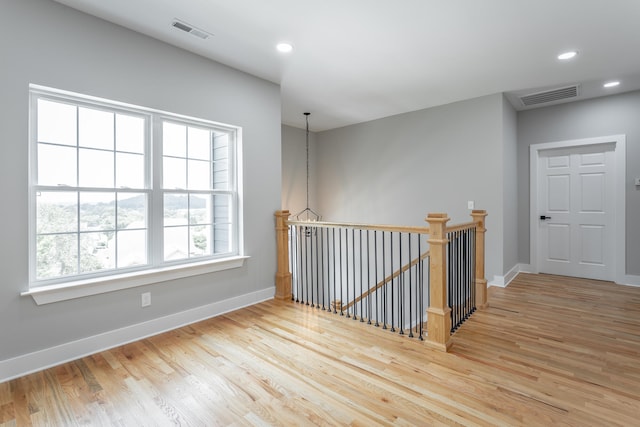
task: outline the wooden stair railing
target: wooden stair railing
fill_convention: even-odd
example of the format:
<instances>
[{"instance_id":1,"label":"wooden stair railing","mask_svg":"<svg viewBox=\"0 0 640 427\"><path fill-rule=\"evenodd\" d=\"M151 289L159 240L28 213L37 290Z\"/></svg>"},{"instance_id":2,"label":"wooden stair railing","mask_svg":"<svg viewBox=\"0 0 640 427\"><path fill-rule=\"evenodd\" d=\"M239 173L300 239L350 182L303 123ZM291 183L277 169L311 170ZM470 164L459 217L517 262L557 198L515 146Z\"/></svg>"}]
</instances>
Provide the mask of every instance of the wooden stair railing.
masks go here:
<instances>
[{"instance_id":1,"label":"wooden stair railing","mask_svg":"<svg viewBox=\"0 0 640 427\"><path fill-rule=\"evenodd\" d=\"M388 276L375 285L376 286L368 290L361 295L357 297L349 303L342 305L342 309L346 311L353 306L363 299L369 296L398 277L403 273L407 271L428 257L429 257L429 251L425 251L421 256L416 258L409 263L403 266L392 274Z\"/></svg>"},{"instance_id":2,"label":"wooden stair railing","mask_svg":"<svg viewBox=\"0 0 640 427\"><path fill-rule=\"evenodd\" d=\"M447 299L447 232L469 227L475 227L475 295L477 308L481 309L487 306L487 281L485 277L485 218L488 214L483 210L473 210L471 215L474 220L470 223L447 227L449 217L444 213L429 213L425 220L430 224L428 230L424 227L412 227L418 233L428 233L430 249L419 257L422 261L429 253L429 306L427 310L427 339L425 343L439 350L448 351L451 345L451 311ZM288 220L289 211L284 210L275 212L276 220L277 263L275 299L292 300L292 275L289 269L289 225L297 222ZM409 263L376 285L374 289L368 291L347 305L343 309L353 305L407 270L420 261L414 260ZM405 227L367 225L362 228L373 230L391 229L399 231L410 229ZM355 224L321 223L326 226L352 226ZM308 223L307 227L317 227L321 224Z\"/></svg>"}]
</instances>

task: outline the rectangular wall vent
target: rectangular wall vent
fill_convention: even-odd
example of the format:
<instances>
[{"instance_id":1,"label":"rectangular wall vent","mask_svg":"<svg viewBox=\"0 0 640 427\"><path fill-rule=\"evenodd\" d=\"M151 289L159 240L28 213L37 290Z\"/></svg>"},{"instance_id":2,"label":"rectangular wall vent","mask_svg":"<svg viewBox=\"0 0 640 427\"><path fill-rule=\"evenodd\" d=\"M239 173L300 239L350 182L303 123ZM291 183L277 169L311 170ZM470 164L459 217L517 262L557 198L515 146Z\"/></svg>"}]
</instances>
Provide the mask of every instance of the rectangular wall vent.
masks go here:
<instances>
[{"instance_id":1,"label":"rectangular wall vent","mask_svg":"<svg viewBox=\"0 0 640 427\"><path fill-rule=\"evenodd\" d=\"M562 100L574 98L578 96L578 85L574 85L570 86L526 95L519 97L524 106L529 106L547 103Z\"/></svg>"},{"instance_id":2,"label":"rectangular wall vent","mask_svg":"<svg viewBox=\"0 0 640 427\"><path fill-rule=\"evenodd\" d=\"M174 19L172 23L173 27L186 32L202 39L206 39L213 35L203 30L197 28L183 21L177 20L179 19Z\"/></svg>"}]
</instances>

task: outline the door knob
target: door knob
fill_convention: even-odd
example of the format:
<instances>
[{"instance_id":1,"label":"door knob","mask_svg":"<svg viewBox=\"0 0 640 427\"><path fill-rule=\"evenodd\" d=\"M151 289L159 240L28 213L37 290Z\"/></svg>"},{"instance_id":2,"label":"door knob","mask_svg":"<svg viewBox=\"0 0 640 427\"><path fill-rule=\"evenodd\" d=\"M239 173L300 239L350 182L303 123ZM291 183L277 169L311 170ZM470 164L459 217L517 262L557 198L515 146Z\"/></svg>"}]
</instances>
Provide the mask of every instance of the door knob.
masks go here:
<instances>
[{"instance_id":1,"label":"door knob","mask_svg":"<svg viewBox=\"0 0 640 427\"><path fill-rule=\"evenodd\" d=\"M540 220L546 220L551 219L551 217L543 215L541 215L540 218Z\"/></svg>"}]
</instances>

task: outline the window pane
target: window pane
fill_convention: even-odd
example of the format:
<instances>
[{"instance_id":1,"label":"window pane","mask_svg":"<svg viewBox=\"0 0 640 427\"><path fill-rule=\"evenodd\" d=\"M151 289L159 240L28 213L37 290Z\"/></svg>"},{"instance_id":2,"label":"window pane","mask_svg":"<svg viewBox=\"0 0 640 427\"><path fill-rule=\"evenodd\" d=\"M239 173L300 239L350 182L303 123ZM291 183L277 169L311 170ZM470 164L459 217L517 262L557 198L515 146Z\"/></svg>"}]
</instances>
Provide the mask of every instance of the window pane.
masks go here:
<instances>
[{"instance_id":1,"label":"window pane","mask_svg":"<svg viewBox=\"0 0 640 427\"><path fill-rule=\"evenodd\" d=\"M147 245L146 247L147 234L146 230L126 230L126 231L117 231L117 267L122 268L148 264L147 263Z\"/></svg>"},{"instance_id":2,"label":"window pane","mask_svg":"<svg viewBox=\"0 0 640 427\"><path fill-rule=\"evenodd\" d=\"M114 150L114 114L110 112L80 107L79 110L79 145L85 147Z\"/></svg>"},{"instance_id":3,"label":"window pane","mask_svg":"<svg viewBox=\"0 0 640 427\"><path fill-rule=\"evenodd\" d=\"M211 161L210 132L207 130L190 127L188 129L188 157L192 159L197 159Z\"/></svg>"},{"instance_id":4,"label":"window pane","mask_svg":"<svg viewBox=\"0 0 640 427\"><path fill-rule=\"evenodd\" d=\"M114 188L114 152L88 149L79 149L79 185L85 187L110 188Z\"/></svg>"},{"instance_id":5,"label":"window pane","mask_svg":"<svg viewBox=\"0 0 640 427\"><path fill-rule=\"evenodd\" d=\"M115 258L114 253L115 243L114 238L116 233L112 232L105 233L101 232L80 233L80 267L81 273L85 273L115 268Z\"/></svg>"},{"instance_id":6,"label":"window pane","mask_svg":"<svg viewBox=\"0 0 640 427\"><path fill-rule=\"evenodd\" d=\"M164 226L187 225L188 223L188 206L189 200L187 194L164 194Z\"/></svg>"},{"instance_id":7,"label":"window pane","mask_svg":"<svg viewBox=\"0 0 640 427\"><path fill-rule=\"evenodd\" d=\"M216 224L214 227L214 253L217 254L222 253L226 253L231 251L231 228L229 224Z\"/></svg>"},{"instance_id":8,"label":"window pane","mask_svg":"<svg viewBox=\"0 0 640 427\"><path fill-rule=\"evenodd\" d=\"M210 254L211 226L195 226L191 228L190 256L201 256Z\"/></svg>"},{"instance_id":9,"label":"window pane","mask_svg":"<svg viewBox=\"0 0 640 427\"><path fill-rule=\"evenodd\" d=\"M163 155L168 156L173 156L186 158L186 126L167 122L163 122Z\"/></svg>"},{"instance_id":10,"label":"window pane","mask_svg":"<svg viewBox=\"0 0 640 427\"><path fill-rule=\"evenodd\" d=\"M211 188L211 180L210 169L211 163L207 161L189 160L188 163L188 188L193 189L206 190Z\"/></svg>"},{"instance_id":11,"label":"window pane","mask_svg":"<svg viewBox=\"0 0 640 427\"><path fill-rule=\"evenodd\" d=\"M163 159L163 188L170 189L187 189L186 180L186 159L166 158Z\"/></svg>"},{"instance_id":12,"label":"window pane","mask_svg":"<svg viewBox=\"0 0 640 427\"><path fill-rule=\"evenodd\" d=\"M38 144L38 185L50 185L55 186L59 185L76 186L77 182L77 151L75 147L68 147L43 144Z\"/></svg>"},{"instance_id":13,"label":"window pane","mask_svg":"<svg viewBox=\"0 0 640 427\"><path fill-rule=\"evenodd\" d=\"M182 227L165 227L164 232L164 258L166 261L173 260L184 259L188 258L189 241L188 234L188 226Z\"/></svg>"},{"instance_id":14,"label":"window pane","mask_svg":"<svg viewBox=\"0 0 640 427\"><path fill-rule=\"evenodd\" d=\"M111 231L115 230L115 193L92 193L82 192L80 195L80 231Z\"/></svg>"},{"instance_id":15,"label":"window pane","mask_svg":"<svg viewBox=\"0 0 640 427\"><path fill-rule=\"evenodd\" d=\"M47 142L55 144L71 145L74 146L77 144L77 125L76 107L72 105L39 99L37 110L37 138L38 142Z\"/></svg>"},{"instance_id":16,"label":"window pane","mask_svg":"<svg viewBox=\"0 0 640 427\"><path fill-rule=\"evenodd\" d=\"M116 150L121 151L143 154L144 152L145 131L144 126L146 121L142 118L120 114L116 114Z\"/></svg>"},{"instance_id":17,"label":"window pane","mask_svg":"<svg viewBox=\"0 0 640 427\"><path fill-rule=\"evenodd\" d=\"M36 218L36 226L37 234L54 233L77 232L78 228L77 203L77 192L39 192L36 198L37 211Z\"/></svg>"},{"instance_id":18,"label":"window pane","mask_svg":"<svg viewBox=\"0 0 640 427\"><path fill-rule=\"evenodd\" d=\"M211 224L213 221L211 207L211 195L192 194L188 197L190 197L190 216L189 218L190 224Z\"/></svg>"},{"instance_id":19,"label":"window pane","mask_svg":"<svg viewBox=\"0 0 640 427\"><path fill-rule=\"evenodd\" d=\"M143 193L118 193L117 197L118 205L117 210L118 230L129 229L147 229L147 196Z\"/></svg>"},{"instance_id":20,"label":"window pane","mask_svg":"<svg viewBox=\"0 0 640 427\"><path fill-rule=\"evenodd\" d=\"M116 153L116 186L120 188L145 188L145 178L144 155L140 154L134 154Z\"/></svg>"},{"instance_id":21,"label":"window pane","mask_svg":"<svg viewBox=\"0 0 640 427\"><path fill-rule=\"evenodd\" d=\"M72 275L77 273L78 256L77 251L77 234L60 234L58 235L45 235L37 237L36 270L37 279L44 279Z\"/></svg>"}]
</instances>

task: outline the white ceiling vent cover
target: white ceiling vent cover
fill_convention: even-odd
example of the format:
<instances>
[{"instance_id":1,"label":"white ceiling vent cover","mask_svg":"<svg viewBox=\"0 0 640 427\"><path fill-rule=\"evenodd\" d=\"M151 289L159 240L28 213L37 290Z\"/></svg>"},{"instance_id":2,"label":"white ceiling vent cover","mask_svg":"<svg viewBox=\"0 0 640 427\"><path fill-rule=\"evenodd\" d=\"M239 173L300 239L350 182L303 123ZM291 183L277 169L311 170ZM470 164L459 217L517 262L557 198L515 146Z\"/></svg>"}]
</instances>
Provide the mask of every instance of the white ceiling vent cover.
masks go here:
<instances>
[{"instance_id":1,"label":"white ceiling vent cover","mask_svg":"<svg viewBox=\"0 0 640 427\"><path fill-rule=\"evenodd\" d=\"M178 29L186 32L202 39L206 39L213 35L203 30L197 28L183 21L177 19L173 19L172 26Z\"/></svg>"},{"instance_id":2,"label":"white ceiling vent cover","mask_svg":"<svg viewBox=\"0 0 640 427\"><path fill-rule=\"evenodd\" d=\"M530 106L568 99L575 98L578 96L578 85L574 85L570 86L526 95L519 97L524 106Z\"/></svg>"}]
</instances>

